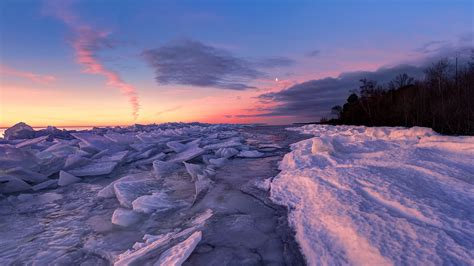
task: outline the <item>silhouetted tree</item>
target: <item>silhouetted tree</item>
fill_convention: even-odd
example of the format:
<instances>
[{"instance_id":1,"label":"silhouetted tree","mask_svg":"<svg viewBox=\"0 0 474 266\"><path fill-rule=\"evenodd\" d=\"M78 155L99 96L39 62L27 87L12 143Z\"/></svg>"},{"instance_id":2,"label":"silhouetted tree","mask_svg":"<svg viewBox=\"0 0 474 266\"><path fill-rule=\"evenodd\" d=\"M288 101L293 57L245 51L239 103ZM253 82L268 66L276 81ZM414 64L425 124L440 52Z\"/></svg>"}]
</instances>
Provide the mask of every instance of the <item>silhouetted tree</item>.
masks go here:
<instances>
[{"instance_id":1,"label":"silhouetted tree","mask_svg":"<svg viewBox=\"0 0 474 266\"><path fill-rule=\"evenodd\" d=\"M398 75L386 85L379 85L374 80L360 79L361 84L358 93L351 93L343 107L335 106L331 109L332 114L337 115L337 119L326 120L325 123L376 126L421 126L430 127L439 132L447 134L474 134L474 49L470 60L467 64L454 68L452 63L446 58L436 62L425 70L425 78L421 80L416 80L404 73Z\"/></svg>"}]
</instances>

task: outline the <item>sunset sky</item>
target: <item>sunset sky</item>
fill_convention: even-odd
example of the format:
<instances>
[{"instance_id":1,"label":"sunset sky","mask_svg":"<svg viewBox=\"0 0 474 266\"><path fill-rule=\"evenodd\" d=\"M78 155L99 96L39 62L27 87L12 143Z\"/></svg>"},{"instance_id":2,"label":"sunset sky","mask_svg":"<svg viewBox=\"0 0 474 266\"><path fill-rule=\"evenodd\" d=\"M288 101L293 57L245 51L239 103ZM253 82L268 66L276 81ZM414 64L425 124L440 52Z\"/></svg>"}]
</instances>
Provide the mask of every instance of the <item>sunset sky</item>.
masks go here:
<instances>
[{"instance_id":1,"label":"sunset sky","mask_svg":"<svg viewBox=\"0 0 474 266\"><path fill-rule=\"evenodd\" d=\"M113 0L57 1L1 0L0 8L0 128L22 121L34 126L125 125L136 123L156 123L172 121L228 122L235 123L262 122L276 124L313 121L327 114L331 106L343 103L349 90L356 89L359 77L367 76L385 81L401 71L420 77L422 67L437 58L469 55L469 49L473 47L473 1L343 1L277 1L179 1Z\"/></svg>"}]
</instances>

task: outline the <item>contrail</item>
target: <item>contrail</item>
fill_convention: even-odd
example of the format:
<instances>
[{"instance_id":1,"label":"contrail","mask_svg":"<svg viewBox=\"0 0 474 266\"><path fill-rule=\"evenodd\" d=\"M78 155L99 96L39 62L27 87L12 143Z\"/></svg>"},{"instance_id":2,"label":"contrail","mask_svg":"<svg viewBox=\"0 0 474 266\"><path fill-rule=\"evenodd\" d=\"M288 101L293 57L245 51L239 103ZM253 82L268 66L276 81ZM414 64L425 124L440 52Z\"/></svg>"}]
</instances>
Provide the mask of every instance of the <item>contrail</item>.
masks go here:
<instances>
[{"instance_id":1,"label":"contrail","mask_svg":"<svg viewBox=\"0 0 474 266\"><path fill-rule=\"evenodd\" d=\"M132 115L135 121L138 118L140 106L139 99L136 89L133 85L126 83L117 72L108 69L95 57L95 52L103 48L109 48L113 46L111 41L107 37L109 32L102 32L94 29L90 26L79 21L78 17L73 14L67 1L48 1L46 12L61 20L73 31L75 36L72 41L72 45L75 51L76 58L76 62L84 66L83 72L87 73L101 75L105 77L107 81L106 84L119 89L122 93L127 96L132 108Z\"/></svg>"}]
</instances>

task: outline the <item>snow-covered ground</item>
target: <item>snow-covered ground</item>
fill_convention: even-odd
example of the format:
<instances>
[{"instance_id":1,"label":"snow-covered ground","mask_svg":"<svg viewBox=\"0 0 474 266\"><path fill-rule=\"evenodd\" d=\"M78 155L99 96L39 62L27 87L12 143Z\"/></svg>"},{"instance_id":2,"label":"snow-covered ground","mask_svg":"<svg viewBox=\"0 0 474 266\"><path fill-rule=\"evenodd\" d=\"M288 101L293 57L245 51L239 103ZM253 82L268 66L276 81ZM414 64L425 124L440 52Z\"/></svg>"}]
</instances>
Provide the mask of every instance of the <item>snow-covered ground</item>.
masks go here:
<instances>
[{"instance_id":1,"label":"snow-covered ground","mask_svg":"<svg viewBox=\"0 0 474 266\"><path fill-rule=\"evenodd\" d=\"M286 155L280 165L281 173L271 182L271 197L273 201L288 206L290 223L296 232L296 236L309 265L474 265L474 137L459 137L441 136L426 128L375 128L344 126L307 125L296 130L315 136L292 145L292 151Z\"/></svg>"}]
</instances>

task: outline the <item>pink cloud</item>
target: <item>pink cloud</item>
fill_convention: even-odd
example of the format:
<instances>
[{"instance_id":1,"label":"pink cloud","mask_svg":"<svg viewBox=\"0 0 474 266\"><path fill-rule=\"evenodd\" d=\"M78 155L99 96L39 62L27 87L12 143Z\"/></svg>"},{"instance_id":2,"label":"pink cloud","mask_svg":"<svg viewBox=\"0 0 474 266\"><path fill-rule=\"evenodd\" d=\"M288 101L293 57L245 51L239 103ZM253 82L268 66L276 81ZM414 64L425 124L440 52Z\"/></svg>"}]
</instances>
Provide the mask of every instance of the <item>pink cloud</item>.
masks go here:
<instances>
[{"instance_id":1,"label":"pink cloud","mask_svg":"<svg viewBox=\"0 0 474 266\"><path fill-rule=\"evenodd\" d=\"M30 81L42 84L48 84L54 82L57 78L51 75L42 75L24 71L17 70L12 68L5 65L0 64L0 74L3 75L16 77L30 80Z\"/></svg>"},{"instance_id":2,"label":"pink cloud","mask_svg":"<svg viewBox=\"0 0 474 266\"><path fill-rule=\"evenodd\" d=\"M106 84L109 86L114 87L120 90L122 94L126 95L132 108L132 114L134 119L136 120L139 114L140 104L136 88L132 85L125 82L118 73L107 68L99 61L94 52L104 48L109 48L113 46L112 42L108 38L108 32L99 31L84 23L80 22L79 18L73 13L70 7L69 2L65 1L49 1L46 6L45 12L56 17L61 20L72 29L75 35L74 39L72 41L72 45L75 51L77 63L84 67L83 71L86 73L100 75L104 76L107 80Z\"/></svg>"}]
</instances>

